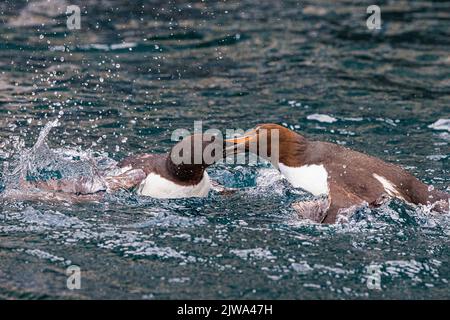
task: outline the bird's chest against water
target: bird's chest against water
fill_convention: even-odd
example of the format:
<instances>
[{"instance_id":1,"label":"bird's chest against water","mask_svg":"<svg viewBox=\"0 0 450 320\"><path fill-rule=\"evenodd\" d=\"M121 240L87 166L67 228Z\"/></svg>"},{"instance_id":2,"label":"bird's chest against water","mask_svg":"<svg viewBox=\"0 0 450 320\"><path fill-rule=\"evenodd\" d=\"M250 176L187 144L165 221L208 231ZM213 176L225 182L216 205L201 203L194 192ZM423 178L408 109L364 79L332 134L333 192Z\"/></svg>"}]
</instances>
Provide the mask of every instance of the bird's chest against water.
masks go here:
<instances>
[{"instance_id":1,"label":"bird's chest against water","mask_svg":"<svg viewBox=\"0 0 450 320\"><path fill-rule=\"evenodd\" d=\"M154 173L150 173L142 182L138 188L138 194L140 195L152 197L157 198L176 198L199 197L203 197L207 196L210 189L210 181L206 171L203 178L198 184L192 185L181 185L173 181L171 181L159 175Z\"/></svg>"},{"instance_id":2,"label":"bird's chest against water","mask_svg":"<svg viewBox=\"0 0 450 320\"><path fill-rule=\"evenodd\" d=\"M279 169L282 175L296 188L300 188L317 196L318 195L327 194L329 193L328 178L329 174L326 168L322 165L315 165L315 164L296 167L292 167L279 163Z\"/></svg>"}]
</instances>

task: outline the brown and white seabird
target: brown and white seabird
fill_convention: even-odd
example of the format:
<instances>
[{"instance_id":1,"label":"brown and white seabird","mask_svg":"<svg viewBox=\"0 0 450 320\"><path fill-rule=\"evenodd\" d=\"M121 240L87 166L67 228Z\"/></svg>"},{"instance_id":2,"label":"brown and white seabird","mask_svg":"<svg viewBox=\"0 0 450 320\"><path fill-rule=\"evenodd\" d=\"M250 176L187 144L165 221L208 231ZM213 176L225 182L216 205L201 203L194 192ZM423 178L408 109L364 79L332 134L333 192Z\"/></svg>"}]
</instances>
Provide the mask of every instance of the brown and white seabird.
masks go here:
<instances>
[{"instance_id":1,"label":"brown and white seabird","mask_svg":"<svg viewBox=\"0 0 450 320\"><path fill-rule=\"evenodd\" d=\"M148 196L156 198L176 198L199 197L206 197L211 189L211 182L206 169L211 165L224 158L226 150L224 146L224 141L217 136L205 135L192 135L184 139L173 147L169 153L165 154L147 154L131 156L119 163L119 167L126 171L121 176L117 176L107 179L109 188L114 189L125 187L129 189L130 185L137 187L137 193L144 196ZM134 177L139 176L139 179L128 179L129 176Z\"/></svg>"},{"instance_id":2,"label":"brown and white seabird","mask_svg":"<svg viewBox=\"0 0 450 320\"><path fill-rule=\"evenodd\" d=\"M94 174L88 177L84 176L71 179L53 178L28 182L24 174L20 182L20 190L8 190L2 195L2 199L26 200L61 201L80 202L101 200L106 193L110 193L122 189L130 190L135 189L138 194L155 198L173 198L206 197L211 189L212 184L206 170L211 165L224 158L226 150L223 139L218 136L196 134L184 138L173 147L170 152L163 154L143 154L130 156L119 163L117 167L109 172L100 172L96 169ZM214 185L217 191L222 191L221 187Z\"/></svg>"},{"instance_id":3,"label":"brown and white seabird","mask_svg":"<svg viewBox=\"0 0 450 320\"><path fill-rule=\"evenodd\" d=\"M431 210L449 213L450 194L435 189L431 186L428 186L400 167L363 153L332 143L309 140L303 136L285 127L275 124L260 124L240 137L228 140L243 150L253 152L270 161L293 186L304 190L316 196L324 195L323 200L300 202L293 205L301 216L322 223L335 223L339 216L344 216L358 208L365 205L376 207L392 197L398 198L410 203L430 206Z\"/></svg>"}]
</instances>

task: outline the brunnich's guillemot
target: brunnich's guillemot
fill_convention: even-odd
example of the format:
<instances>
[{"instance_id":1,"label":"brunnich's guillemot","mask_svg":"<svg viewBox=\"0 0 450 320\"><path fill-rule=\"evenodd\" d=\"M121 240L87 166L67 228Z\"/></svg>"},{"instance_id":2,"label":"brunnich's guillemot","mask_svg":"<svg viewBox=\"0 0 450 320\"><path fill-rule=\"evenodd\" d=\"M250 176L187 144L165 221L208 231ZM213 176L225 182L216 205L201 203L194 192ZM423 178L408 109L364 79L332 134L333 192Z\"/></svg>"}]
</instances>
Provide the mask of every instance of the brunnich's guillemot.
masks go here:
<instances>
[{"instance_id":1,"label":"brunnich's guillemot","mask_svg":"<svg viewBox=\"0 0 450 320\"><path fill-rule=\"evenodd\" d=\"M121 189L130 190L135 190L139 195L157 198L167 198L206 197L212 187L217 191L224 193L229 191L211 181L206 170L211 165L222 159L226 156L227 149L224 140L219 136L196 134L185 138L178 142L167 154L143 154L130 156L122 161L115 167L105 172L94 170L92 176L83 176L69 179L65 178L52 177L48 179L28 181L24 176L19 183L20 189L8 191L1 195L3 199L57 201L81 202L90 201L99 201L108 193L112 193Z\"/></svg>"},{"instance_id":2,"label":"brunnich's guillemot","mask_svg":"<svg viewBox=\"0 0 450 320\"><path fill-rule=\"evenodd\" d=\"M333 143L315 141L311 141L299 134L285 127L275 124L260 124L240 137L226 140L240 146L242 151L249 151L269 160L294 187L302 189L316 196L325 195L320 200L295 203L294 208L298 211L300 216L322 223L335 223L338 218L347 216L358 208L368 205L372 207L379 206L392 196L413 204L427 205L434 211L445 213L449 212L450 195L426 185L400 167L383 161L379 159Z\"/></svg>"}]
</instances>

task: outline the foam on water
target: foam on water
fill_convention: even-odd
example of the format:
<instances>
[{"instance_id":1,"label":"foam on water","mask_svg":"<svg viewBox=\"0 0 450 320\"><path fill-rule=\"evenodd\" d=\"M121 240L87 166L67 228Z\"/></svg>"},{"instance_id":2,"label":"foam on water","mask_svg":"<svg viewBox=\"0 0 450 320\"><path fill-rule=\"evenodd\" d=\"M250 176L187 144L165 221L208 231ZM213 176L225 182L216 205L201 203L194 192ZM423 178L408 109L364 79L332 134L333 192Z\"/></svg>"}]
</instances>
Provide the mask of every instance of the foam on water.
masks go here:
<instances>
[{"instance_id":1,"label":"foam on water","mask_svg":"<svg viewBox=\"0 0 450 320\"><path fill-rule=\"evenodd\" d=\"M312 115L308 115L307 118L309 120L313 120L324 123L333 123L339 120L331 116L324 114L310 114Z\"/></svg>"},{"instance_id":2,"label":"foam on water","mask_svg":"<svg viewBox=\"0 0 450 320\"><path fill-rule=\"evenodd\" d=\"M241 258L245 260L254 259L262 259L273 260L277 258L268 250L261 248L255 248L253 249L243 249L239 250L235 249L236 250L230 250L230 253L234 254Z\"/></svg>"},{"instance_id":3,"label":"foam on water","mask_svg":"<svg viewBox=\"0 0 450 320\"><path fill-rule=\"evenodd\" d=\"M91 180L92 193L101 190L105 190L103 175L116 166L116 162L103 153L84 151L79 148L65 148L53 149L48 146L47 141L51 130L59 125L58 119L47 123L41 131L34 145L28 149L20 149L16 150L7 163L8 165L3 167L2 177L5 193L23 192L27 192L31 193L38 190L33 190L27 182L46 181L50 179L67 180L85 178Z\"/></svg>"},{"instance_id":4,"label":"foam on water","mask_svg":"<svg viewBox=\"0 0 450 320\"><path fill-rule=\"evenodd\" d=\"M438 120L432 124L431 124L427 127L437 130L444 130L450 132L450 119L440 119Z\"/></svg>"}]
</instances>

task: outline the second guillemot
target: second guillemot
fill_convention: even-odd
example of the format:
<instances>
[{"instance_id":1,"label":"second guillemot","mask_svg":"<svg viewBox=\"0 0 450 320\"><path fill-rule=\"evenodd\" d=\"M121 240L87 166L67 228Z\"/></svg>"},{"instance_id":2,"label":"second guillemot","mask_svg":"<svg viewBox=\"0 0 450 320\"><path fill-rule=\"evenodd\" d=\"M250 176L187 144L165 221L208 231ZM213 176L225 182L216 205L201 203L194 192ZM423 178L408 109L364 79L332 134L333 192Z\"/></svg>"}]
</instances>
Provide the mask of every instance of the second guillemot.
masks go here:
<instances>
[{"instance_id":1,"label":"second guillemot","mask_svg":"<svg viewBox=\"0 0 450 320\"><path fill-rule=\"evenodd\" d=\"M223 140L216 136L198 134L187 137L173 147L169 153L165 154L147 154L132 156L123 160L119 165L125 171L122 175L107 178L108 184L110 189L124 188L130 188L129 184L137 185L137 194L158 198L175 198L198 197L206 197L211 189L211 181L205 168L224 158L226 151L226 147ZM128 179L139 175L142 179Z\"/></svg>"},{"instance_id":2,"label":"second guillemot","mask_svg":"<svg viewBox=\"0 0 450 320\"><path fill-rule=\"evenodd\" d=\"M87 201L100 201L106 193L112 193L120 189L135 190L139 195L157 198L167 198L206 197L212 187L212 183L206 171L207 167L224 158L226 150L223 139L219 136L197 134L184 138L173 147L170 152L163 154L143 154L131 156L118 163L116 167L103 171L98 170L94 165L91 176L83 176L68 178L53 176L49 178L31 180L26 178L27 174L25 170L19 181L20 190L9 190L1 195L3 199L82 202ZM220 186L214 185L216 190L223 191Z\"/></svg>"},{"instance_id":3,"label":"second guillemot","mask_svg":"<svg viewBox=\"0 0 450 320\"><path fill-rule=\"evenodd\" d=\"M327 223L335 223L339 215L344 215L363 205L378 206L388 198L393 197L415 204L430 205L431 209L440 212L449 212L449 194L426 185L400 167L383 161L379 159L336 144L318 141L312 141L295 132L277 124L260 124L240 137L227 140L247 151L251 151L269 160L294 187L303 189L316 196L325 195L325 200L307 201L293 204L301 216L318 222ZM266 153L262 154L263 148Z\"/></svg>"}]
</instances>

